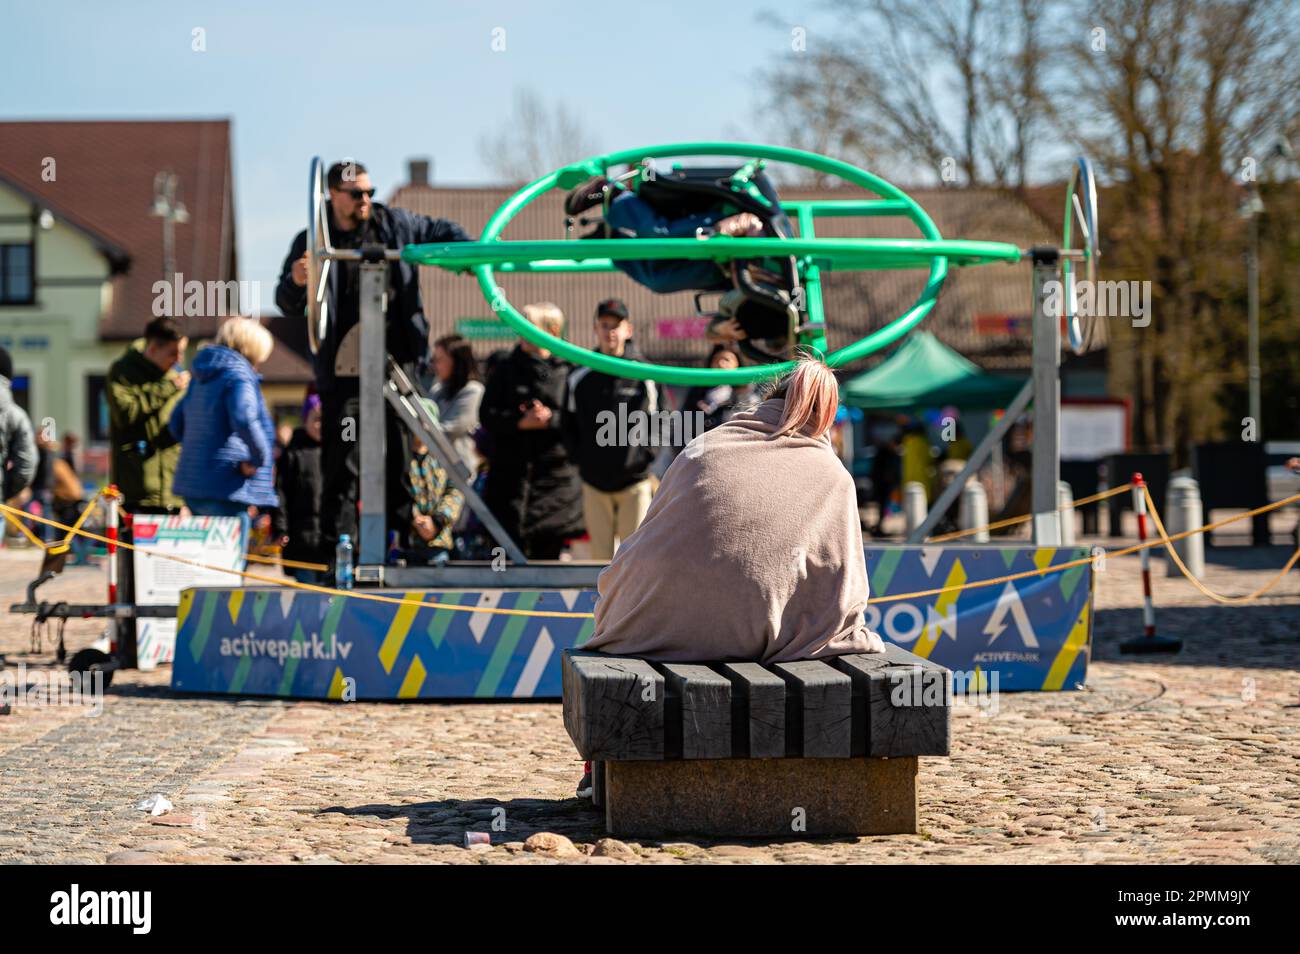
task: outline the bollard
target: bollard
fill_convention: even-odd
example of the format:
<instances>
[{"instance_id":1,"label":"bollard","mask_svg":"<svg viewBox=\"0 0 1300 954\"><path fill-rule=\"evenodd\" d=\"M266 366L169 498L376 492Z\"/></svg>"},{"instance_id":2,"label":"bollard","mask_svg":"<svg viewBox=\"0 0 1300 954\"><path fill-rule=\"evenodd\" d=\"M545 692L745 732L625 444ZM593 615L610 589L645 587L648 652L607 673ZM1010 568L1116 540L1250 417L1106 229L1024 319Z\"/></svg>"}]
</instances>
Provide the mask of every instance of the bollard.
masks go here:
<instances>
[{"instance_id":1,"label":"bollard","mask_svg":"<svg viewBox=\"0 0 1300 954\"><path fill-rule=\"evenodd\" d=\"M903 484L902 497L902 506L906 522L906 533L909 535L925 521L927 514L927 494L924 485L915 481L910 481Z\"/></svg>"},{"instance_id":2,"label":"bollard","mask_svg":"<svg viewBox=\"0 0 1300 954\"><path fill-rule=\"evenodd\" d=\"M1062 546L1074 546L1076 542L1076 518L1073 499L1072 488L1067 481L1059 481L1057 495L1058 521L1060 529L1060 541Z\"/></svg>"},{"instance_id":3,"label":"bollard","mask_svg":"<svg viewBox=\"0 0 1300 954\"><path fill-rule=\"evenodd\" d=\"M1203 525L1203 510L1197 481L1189 476L1179 476L1170 480L1167 488L1165 522L1167 533L1171 536ZM1173 542L1172 546L1191 574L1199 579L1204 576L1205 569L1204 552L1204 533L1196 533ZM1176 576L1181 572L1172 558L1166 560L1168 576Z\"/></svg>"},{"instance_id":4,"label":"bollard","mask_svg":"<svg viewBox=\"0 0 1300 954\"><path fill-rule=\"evenodd\" d=\"M961 530L970 530L978 527L985 528L964 538L978 543L988 543L990 538L987 526L989 522L987 496L981 481L971 479L962 490L959 507L959 525Z\"/></svg>"},{"instance_id":5,"label":"bollard","mask_svg":"<svg viewBox=\"0 0 1300 954\"><path fill-rule=\"evenodd\" d=\"M1167 485L1165 512L1162 516L1166 531L1170 537L1175 536L1188 527L1184 522L1185 510L1180 504L1179 498L1185 493L1184 476L1177 476L1170 479ZM1161 548L1167 570L1166 575L1172 577L1181 574L1167 549ZM1180 541L1174 541L1173 548L1178 551Z\"/></svg>"}]
</instances>

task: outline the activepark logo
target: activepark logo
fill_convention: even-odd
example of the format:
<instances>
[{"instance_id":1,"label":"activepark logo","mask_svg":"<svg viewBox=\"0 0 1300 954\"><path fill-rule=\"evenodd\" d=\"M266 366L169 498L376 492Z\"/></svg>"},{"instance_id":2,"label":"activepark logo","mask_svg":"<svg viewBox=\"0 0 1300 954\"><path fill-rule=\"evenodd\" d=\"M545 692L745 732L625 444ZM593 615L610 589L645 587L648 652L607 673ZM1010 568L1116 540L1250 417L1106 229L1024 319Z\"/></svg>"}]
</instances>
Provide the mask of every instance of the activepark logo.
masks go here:
<instances>
[{"instance_id":1,"label":"activepark logo","mask_svg":"<svg viewBox=\"0 0 1300 954\"><path fill-rule=\"evenodd\" d=\"M287 660L309 659L316 660L347 660L353 642L339 640L336 635L331 635L328 641L321 640L319 633L314 632L302 639L282 639L260 638L250 631L237 636L222 638L219 648L220 655L235 657L264 657L273 659L283 666Z\"/></svg>"}]
</instances>

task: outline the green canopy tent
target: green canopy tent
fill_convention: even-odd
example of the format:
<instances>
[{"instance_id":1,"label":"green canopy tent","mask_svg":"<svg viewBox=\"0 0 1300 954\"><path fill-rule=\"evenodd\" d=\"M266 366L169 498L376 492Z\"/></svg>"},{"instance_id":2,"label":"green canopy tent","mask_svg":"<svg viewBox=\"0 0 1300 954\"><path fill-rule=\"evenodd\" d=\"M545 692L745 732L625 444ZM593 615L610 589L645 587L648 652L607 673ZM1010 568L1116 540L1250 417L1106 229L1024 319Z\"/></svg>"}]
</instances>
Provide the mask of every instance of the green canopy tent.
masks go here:
<instances>
[{"instance_id":1,"label":"green canopy tent","mask_svg":"<svg viewBox=\"0 0 1300 954\"><path fill-rule=\"evenodd\" d=\"M970 410L1005 408L1023 387L1025 379L985 373L974 364L940 342L928 331L916 331L891 355L879 365L856 376L840 388L843 405L870 410L904 410L951 405Z\"/></svg>"}]
</instances>

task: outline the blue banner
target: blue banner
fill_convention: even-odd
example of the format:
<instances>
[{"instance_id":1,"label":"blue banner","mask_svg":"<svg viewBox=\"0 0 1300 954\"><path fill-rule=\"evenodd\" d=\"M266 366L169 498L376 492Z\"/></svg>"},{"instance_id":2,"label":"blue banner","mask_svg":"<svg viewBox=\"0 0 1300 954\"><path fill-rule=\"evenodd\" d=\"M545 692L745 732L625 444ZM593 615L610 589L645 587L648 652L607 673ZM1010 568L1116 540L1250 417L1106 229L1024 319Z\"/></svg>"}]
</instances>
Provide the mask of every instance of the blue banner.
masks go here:
<instances>
[{"instance_id":1,"label":"blue banner","mask_svg":"<svg viewBox=\"0 0 1300 954\"><path fill-rule=\"evenodd\" d=\"M413 606L269 587L229 589L194 589L183 592L179 607L177 643L172 688L188 691L348 700L352 699L560 697L562 650L584 643L594 628L592 618L536 617ZM513 609L568 613L592 613L595 590L385 591L372 591L407 600L472 607L478 610Z\"/></svg>"},{"instance_id":2,"label":"blue banner","mask_svg":"<svg viewBox=\"0 0 1300 954\"><path fill-rule=\"evenodd\" d=\"M1000 691L1078 689L1084 685L1091 641L1093 568L1090 563L1039 575L1051 567L1088 559L1088 548L1056 548L961 546L920 546L866 549L868 576L873 598L943 589L948 592L869 604L867 624L885 638L919 655L986 684L986 678Z\"/></svg>"},{"instance_id":3,"label":"blue banner","mask_svg":"<svg viewBox=\"0 0 1300 954\"><path fill-rule=\"evenodd\" d=\"M594 610L595 590L483 589L474 590L364 591L412 601L474 608L478 612L344 597L273 587L187 589L181 594L172 686L183 691L326 699L560 698L562 650L583 645L593 632L592 618L519 616L490 611L511 609L586 614ZM935 546L867 549L866 557L873 598L957 586L965 589L869 605L867 623L884 637L960 673L977 676L984 688L1054 690L1080 688L1084 683L1091 631L1091 569L1089 565L977 587L967 585L1046 568L1089 556L1087 549Z\"/></svg>"}]
</instances>

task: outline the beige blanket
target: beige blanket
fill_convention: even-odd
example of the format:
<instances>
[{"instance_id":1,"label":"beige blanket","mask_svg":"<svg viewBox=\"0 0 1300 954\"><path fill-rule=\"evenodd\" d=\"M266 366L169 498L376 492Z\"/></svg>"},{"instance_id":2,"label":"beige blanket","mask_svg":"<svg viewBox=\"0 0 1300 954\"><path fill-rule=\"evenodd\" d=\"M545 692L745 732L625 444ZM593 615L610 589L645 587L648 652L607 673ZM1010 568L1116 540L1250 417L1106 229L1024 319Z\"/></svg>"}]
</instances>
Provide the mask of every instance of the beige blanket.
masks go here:
<instances>
[{"instance_id":1,"label":"beige blanket","mask_svg":"<svg viewBox=\"0 0 1300 954\"><path fill-rule=\"evenodd\" d=\"M785 401L772 399L689 442L668 470L641 526L623 542L610 565L599 575L594 635L584 648L675 661L750 660L774 662L822 658L840 654L884 651L880 637L867 629L863 615L869 591L853 480L826 440L800 434L773 437Z\"/></svg>"}]
</instances>

